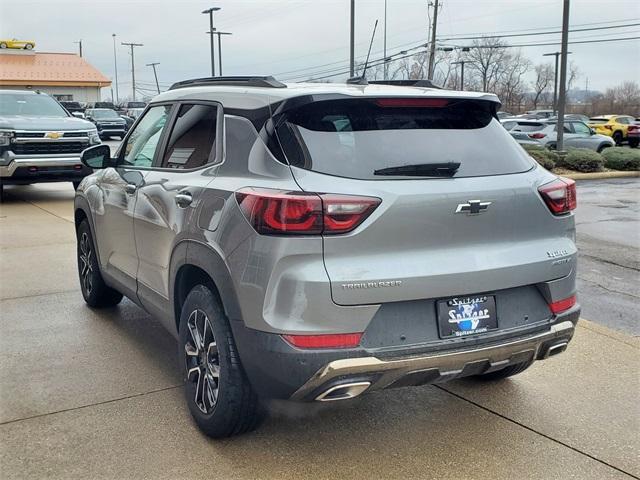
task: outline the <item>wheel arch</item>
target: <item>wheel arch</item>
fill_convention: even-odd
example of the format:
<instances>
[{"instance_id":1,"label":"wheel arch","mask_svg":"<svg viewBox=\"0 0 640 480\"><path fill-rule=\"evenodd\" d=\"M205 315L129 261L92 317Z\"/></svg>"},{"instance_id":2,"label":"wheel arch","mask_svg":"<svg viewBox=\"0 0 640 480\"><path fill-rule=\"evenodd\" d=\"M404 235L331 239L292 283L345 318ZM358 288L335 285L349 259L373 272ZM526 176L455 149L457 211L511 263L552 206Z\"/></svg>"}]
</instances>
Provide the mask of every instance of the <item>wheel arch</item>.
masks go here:
<instances>
[{"instance_id":1,"label":"wheel arch","mask_svg":"<svg viewBox=\"0 0 640 480\"><path fill-rule=\"evenodd\" d=\"M218 300L228 319L238 320L242 318L239 305L229 270L221 255L211 247L198 242L186 241L177 245L172 256L172 270L170 290L176 333L179 327L181 309L189 292L195 285L203 284L209 287ZM178 249L185 249L184 254L179 253Z\"/></svg>"}]
</instances>

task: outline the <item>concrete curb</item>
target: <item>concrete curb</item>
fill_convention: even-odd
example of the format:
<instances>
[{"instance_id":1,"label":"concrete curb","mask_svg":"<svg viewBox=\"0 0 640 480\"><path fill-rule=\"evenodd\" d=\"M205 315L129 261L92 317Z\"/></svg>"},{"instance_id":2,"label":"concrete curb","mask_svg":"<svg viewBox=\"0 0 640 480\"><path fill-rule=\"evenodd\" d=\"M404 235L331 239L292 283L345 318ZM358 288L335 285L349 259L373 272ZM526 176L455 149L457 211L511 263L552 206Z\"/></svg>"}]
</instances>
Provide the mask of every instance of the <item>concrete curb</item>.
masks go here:
<instances>
[{"instance_id":1,"label":"concrete curb","mask_svg":"<svg viewBox=\"0 0 640 480\"><path fill-rule=\"evenodd\" d=\"M559 174L560 176L575 180L593 180L600 179L623 178L635 178L640 177L640 171L613 171L609 172L580 173L566 174Z\"/></svg>"}]
</instances>

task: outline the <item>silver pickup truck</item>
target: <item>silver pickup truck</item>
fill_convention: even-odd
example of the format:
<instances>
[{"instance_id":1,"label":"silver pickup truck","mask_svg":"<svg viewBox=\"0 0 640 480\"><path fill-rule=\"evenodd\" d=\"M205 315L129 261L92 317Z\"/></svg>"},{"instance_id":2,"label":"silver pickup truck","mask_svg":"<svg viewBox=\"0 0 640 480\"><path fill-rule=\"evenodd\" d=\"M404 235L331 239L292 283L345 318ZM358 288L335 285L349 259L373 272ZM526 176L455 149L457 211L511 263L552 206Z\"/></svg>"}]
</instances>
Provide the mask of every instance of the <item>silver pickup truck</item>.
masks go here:
<instances>
[{"instance_id":1,"label":"silver pickup truck","mask_svg":"<svg viewBox=\"0 0 640 480\"><path fill-rule=\"evenodd\" d=\"M44 93L34 91L0 90L0 199L5 185L22 185L43 182L73 182L75 188L81 180L93 171L81 163L80 155L83 150L100 142L97 130L92 123L72 116L53 98Z\"/></svg>"}]
</instances>

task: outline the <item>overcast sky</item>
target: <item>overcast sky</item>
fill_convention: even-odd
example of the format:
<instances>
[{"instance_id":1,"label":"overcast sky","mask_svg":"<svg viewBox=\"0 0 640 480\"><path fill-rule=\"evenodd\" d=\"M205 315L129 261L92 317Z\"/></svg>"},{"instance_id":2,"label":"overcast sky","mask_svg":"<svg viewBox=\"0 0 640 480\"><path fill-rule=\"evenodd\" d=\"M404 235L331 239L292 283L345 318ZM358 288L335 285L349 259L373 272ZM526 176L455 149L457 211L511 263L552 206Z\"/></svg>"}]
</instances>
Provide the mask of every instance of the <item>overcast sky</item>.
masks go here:
<instances>
[{"instance_id":1,"label":"overcast sky","mask_svg":"<svg viewBox=\"0 0 640 480\"><path fill-rule=\"evenodd\" d=\"M22 0L16 1L0 0L0 36L36 40L38 51L59 52L77 52L75 41L82 39L84 56L107 76L114 77L112 32L117 35L117 62L121 97L131 92L130 56L126 47L120 45L120 41L143 43L136 51L136 79L144 89L153 88L153 73L146 63L159 62L158 73L161 84L210 74L208 18L199 12L211 6L223 7L215 16L215 27L234 34L223 38L223 74L273 74L279 78L304 80L307 75L332 69L348 69L349 49L349 0L206 0ZM443 0L438 23L438 38L453 35L525 31L561 26L562 0ZM581 74L578 84L583 89L587 78L591 89L602 90L626 80L640 80L640 40L570 45L571 59L578 64ZM387 29L387 50L390 55L427 40L427 0L388 0ZM570 23L577 28L636 23L640 24L640 0L572 0ZM356 56L365 56L374 21L380 19L379 30L373 47L372 58L381 57L383 41L384 0L356 0ZM571 33L570 40L608 39L640 36L640 26ZM558 50L559 46L523 47L521 51L535 63L551 60L541 54ZM509 38L510 43L535 43L560 41L560 34Z\"/></svg>"}]
</instances>

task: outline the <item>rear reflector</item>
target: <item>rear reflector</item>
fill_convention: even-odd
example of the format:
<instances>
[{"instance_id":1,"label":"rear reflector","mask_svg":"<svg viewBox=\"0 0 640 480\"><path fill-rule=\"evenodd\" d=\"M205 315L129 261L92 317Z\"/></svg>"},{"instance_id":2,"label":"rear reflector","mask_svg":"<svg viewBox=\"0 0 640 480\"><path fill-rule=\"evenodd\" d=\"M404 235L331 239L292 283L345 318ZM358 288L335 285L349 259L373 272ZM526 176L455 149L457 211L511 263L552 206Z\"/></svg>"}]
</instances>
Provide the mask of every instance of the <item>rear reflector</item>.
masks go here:
<instances>
[{"instance_id":1,"label":"rear reflector","mask_svg":"<svg viewBox=\"0 0 640 480\"><path fill-rule=\"evenodd\" d=\"M577 205L576 186L573 180L565 178L559 178L549 183L541 186L537 189L548 207L554 215L561 215L566 214L575 209Z\"/></svg>"},{"instance_id":2,"label":"rear reflector","mask_svg":"<svg viewBox=\"0 0 640 480\"><path fill-rule=\"evenodd\" d=\"M530 138L537 139L541 139L546 137L546 134L542 133L533 133L528 135Z\"/></svg>"},{"instance_id":3,"label":"rear reflector","mask_svg":"<svg viewBox=\"0 0 640 480\"><path fill-rule=\"evenodd\" d=\"M565 299L554 302L552 302L549 306L553 314L557 314L567 310L574 306L576 302L576 296L574 295Z\"/></svg>"},{"instance_id":4,"label":"rear reflector","mask_svg":"<svg viewBox=\"0 0 640 480\"><path fill-rule=\"evenodd\" d=\"M351 231L363 222L380 203L380 198L332 194L323 194L300 192L290 192L278 190L251 188L245 188L236 192L236 198L243 214L258 233L268 235L300 235L339 234Z\"/></svg>"},{"instance_id":5,"label":"rear reflector","mask_svg":"<svg viewBox=\"0 0 640 480\"><path fill-rule=\"evenodd\" d=\"M449 100L440 98L382 98L376 100L376 104L381 107L424 107L439 108L447 106L449 104Z\"/></svg>"},{"instance_id":6,"label":"rear reflector","mask_svg":"<svg viewBox=\"0 0 640 480\"><path fill-rule=\"evenodd\" d=\"M314 335L281 335L285 340L292 345L299 348L352 348L359 345L362 333L350 333L346 334L336 334Z\"/></svg>"}]
</instances>

